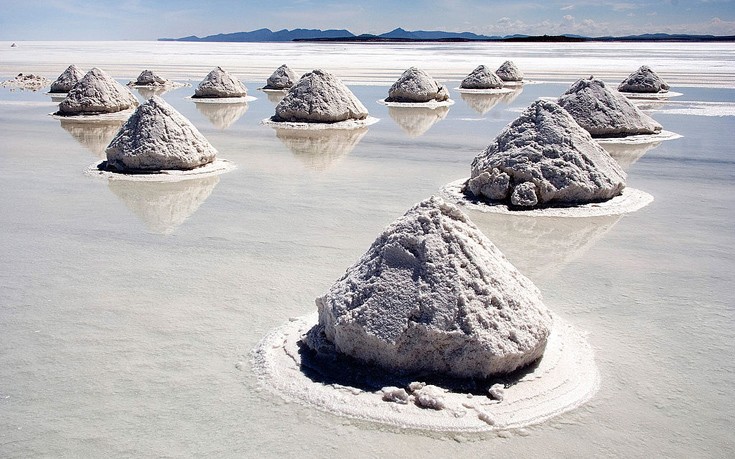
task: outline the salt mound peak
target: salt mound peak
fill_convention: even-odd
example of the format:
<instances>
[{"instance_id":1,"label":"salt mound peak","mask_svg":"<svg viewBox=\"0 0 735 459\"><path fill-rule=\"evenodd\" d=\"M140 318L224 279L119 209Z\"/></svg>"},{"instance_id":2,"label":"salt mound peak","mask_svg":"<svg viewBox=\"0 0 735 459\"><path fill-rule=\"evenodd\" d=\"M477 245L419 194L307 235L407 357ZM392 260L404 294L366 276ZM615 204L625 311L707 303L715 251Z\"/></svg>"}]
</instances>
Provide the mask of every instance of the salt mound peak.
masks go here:
<instances>
[{"instance_id":1,"label":"salt mound peak","mask_svg":"<svg viewBox=\"0 0 735 459\"><path fill-rule=\"evenodd\" d=\"M273 121L284 122L333 123L349 120L362 120L368 117L367 109L340 79L325 71L317 69L303 75L276 107Z\"/></svg>"},{"instance_id":2,"label":"salt mound peak","mask_svg":"<svg viewBox=\"0 0 735 459\"><path fill-rule=\"evenodd\" d=\"M222 98L247 97L247 88L235 77L222 68L218 66L210 72L198 86L195 90L194 98Z\"/></svg>"},{"instance_id":3,"label":"salt mound peak","mask_svg":"<svg viewBox=\"0 0 735 459\"><path fill-rule=\"evenodd\" d=\"M296 82L297 78L294 72L285 64L283 64L275 70L271 76L266 80L266 86L262 89L270 89L279 90L291 88Z\"/></svg>"},{"instance_id":4,"label":"salt mound peak","mask_svg":"<svg viewBox=\"0 0 735 459\"><path fill-rule=\"evenodd\" d=\"M620 194L624 188L626 175L614 159L593 140L589 133L579 126L567 112L554 102L538 100L525 110L521 116L507 126L482 153L473 160L470 180L465 184L465 192L478 198L526 208L560 205L565 206L608 200Z\"/></svg>"},{"instance_id":5,"label":"salt mound peak","mask_svg":"<svg viewBox=\"0 0 735 459\"><path fill-rule=\"evenodd\" d=\"M512 61L507 60L497 69L495 73L504 81L513 82L519 82L523 80L524 75Z\"/></svg>"},{"instance_id":6,"label":"salt mound peak","mask_svg":"<svg viewBox=\"0 0 735 459\"><path fill-rule=\"evenodd\" d=\"M467 89L498 89L503 87L503 80L497 75L484 65L480 65L472 71L460 84L460 88Z\"/></svg>"},{"instance_id":7,"label":"salt mound peak","mask_svg":"<svg viewBox=\"0 0 735 459\"><path fill-rule=\"evenodd\" d=\"M671 88L668 84L648 66L643 65L636 71L630 74L618 87L618 91L637 93L655 93L666 92Z\"/></svg>"},{"instance_id":8,"label":"salt mound peak","mask_svg":"<svg viewBox=\"0 0 735 459\"><path fill-rule=\"evenodd\" d=\"M137 78L135 82L131 82L130 84L138 86L164 86L170 84L169 80L165 79L154 72L150 70L146 69L141 72Z\"/></svg>"},{"instance_id":9,"label":"salt mound peak","mask_svg":"<svg viewBox=\"0 0 735 459\"><path fill-rule=\"evenodd\" d=\"M431 101L436 101L441 102L449 99L449 94L446 87L440 84L424 71L415 67L411 67L404 71L397 81L393 84L389 90L389 96L384 101L389 102L414 103L423 103Z\"/></svg>"},{"instance_id":10,"label":"salt mound peak","mask_svg":"<svg viewBox=\"0 0 735 459\"><path fill-rule=\"evenodd\" d=\"M137 98L126 88L101 69L94 67L69 91L67 96L59 105L59 115L65 116L74 115L92 115L117 112L132 108L139 105Z\"/></svg>"},{"instance_id":11,"label":"salt mound peak","mask_svg":"<svg viewBox=\"0 0 735 459\"><path fill-rule=\"evenodd\" d=\"M74 64L70 64L67 68L51 85L49 93L68 93L80 79L84 78L84 72Z\"/></svg>"},{"instance_id":12,"label":"salt mound peak","mask_svg":"<svg viewBox=\"0 0 735 459\"><path fill-rule=\"evenodd\" d=\"M341 353L399 374L429 372L464 378L482 378L511 372L535 361L543 354L552 324L552 319L533 283L519 272L469 219L455 206L435 196L417 204L403 216L385 228L365 254L321 297L316 299L320 321L304 338L306 344L316 350L333 348Z\"/></svg>"},{"instance_id":13,"label":"salt mound peak","mask_svg":"<svg viewBox=\"0 0 735 459\"><path fill-rule=\"evenodd\" d=\"M594 137L621 137L633 135L658 133L663 129L660 124L641 111L624 96L617 91L608 89L603 81L591 77L578 80L557 100L560 105L569 112L578 124L588 131Z\"/></svg>"},{"instance_id":14,"label":"salt mound peak","mask_svg":"<svg viewBox=\"0 0 735 459\"><path fill-rule=\"evenodd\" d=\"M182 115L160 97L154 96L136 109L110 143L106 150L107 160L107 168L119 172L143 172L165 170L190 170L207 164L214 161L217 152L200 132Z\"/></svg>"}]
</instances>

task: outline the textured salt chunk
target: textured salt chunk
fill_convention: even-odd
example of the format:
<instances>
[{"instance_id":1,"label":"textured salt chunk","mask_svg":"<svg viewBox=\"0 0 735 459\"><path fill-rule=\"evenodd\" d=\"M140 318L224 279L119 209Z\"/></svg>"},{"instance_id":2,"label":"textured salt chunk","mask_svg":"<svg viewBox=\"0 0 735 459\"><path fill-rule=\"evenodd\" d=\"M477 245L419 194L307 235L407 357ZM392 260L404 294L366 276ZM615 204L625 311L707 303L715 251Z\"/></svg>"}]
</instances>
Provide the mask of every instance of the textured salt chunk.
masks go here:
<instances>
[{"instance_id":1,"label":"textured salt chunk","mask_svg":"<svg viewBox=\"0 0 735 459\"><path fill-rule=\"evenodd\" d=\"M247 88L235 77L222 68L218 66L210 72L198 86L195 90L194 98L228 98L243 97L247 96Z\"/></svg>"},{"instance_id":2,"label":"textured salt chunk","mask_svg":"<svg viewBox=\"0 0 735 459\"><path fill-rule=\"evenodd\" d=\"M464 190L477 198L508 203L508 197L514 206L528 206L571 205L608 200L620 194L625 186L625 174L614 159L591 138L589 134L576 123L566 111L553 102L540 100L535 102L501 132L487 148L473 160L471 176Z\"/></svg>"},{"instance_id":3,"label":"textured salt chunk","mask_svg":"<svg viewBox=\"0 0 735 459\"><path fill-rule=\"evenodd\" d=\"M84 78L84 72L75 65L71 63L67 68L51 85L49 93L68 93L80 79Z\"/></svg>"},{"instance_id":4,"label":"textured salt chunk","mask_svg":"<svg viewBox=\"0 0 735 459\"><path fill-rule=\"evenodd\" d=\"M478 418L482 421L486 423L491 426L495 426L496 422L495 418L490 414L484 411L482 411L478 410Z\"/></svg>"},{"instance_id":5,"label":"textured salt chunk","mask_svg":"<svg viewBox=\"0 0 735 459\"><path fill-rule=\"evenodd\" d=\"M433 101L445 101L449 99L449 94L447 88L436 81L424 71L415 67L409 67L389 89L389 96L384 100L387 102L422 103Z\"/></svg>"},{"instance_id":6,"label":"textured salt chunk","mask_svg":"<svg viewBox=\"0 0 735 459\"><path fill-rule=\"evenodd\" d=\"M434 385L427 385L413 393L416 405L423 408L428 408L436 410L442 410L446 408L444 393L444 390Z\"/></svg>"},{"instance_id":7,"label":"textured salt chunk","mask_svg":"<svg viewBox=\"0 0 735 459\"><path fill-rule=\"evenodd\" d=\"M503 384L502 384L496 383L498 384L494 384L489 388L488 392L490 397L496 400L501 401L504 399L505 395L505 388Z\"/></svg>"},{"instance_id":8,"label":"textured salt chunk","mask_svg":"<svg viewBox=\"0 0 735 459\"><path fill-rule=\"evenodd\" d=\"M297 78L294 72L285 64L283 64L275 70L271 76L266 80L266 86L262 89L275 89L273 90L287 89L291 88L296 82Z\"/></svg>"},{"instance_id":9,"label":"textured salt chunk","mask_svg":"<svg viewBox=\"0 0 735 459\"><path fill-rule=\"evenodd\" d=\"M318 348L320 336L333 343L337 351L396 373L405 373L426 371L460 377L481 377L511 372L538 359L543 353L552 322L551 317L533 283L516 270L474 224L455 206L435 196L418 204L384 230L364 255L317 301L319 322L304 339L308 346Z\"/></svg>"},{"instance_id":10,"label":"textured salt chunk","mask_svg":"<svg viewBox=\"0 0 735 459\"><path fill-rule=\"evenodd\" d=\"M368 117L368 110L347 87L342 81L326 71L317 69L303 75L295 85L291 88L286 96L276 107L273 121L282 122L333 123L349 120L362 120Z\"/></svg>"},{"instance_id":11,"label":"textured salt chunk","mask_svg":"<svg viewBox=\"0 0 735 459\"><path fill-rule=\"evenodd\" d=\"M59 105L59 115L65 116L70 115L91 115L117 112L133 108L139 104L137 98L125 87L116 81L104 71L98 68L93 68L70 90L67 96Z\"/></svg>"},{"instance_id":12,"label":"textured salt chunk","mask_svg":"<svg viewBox=\"0 0 735 459\"><path fill-rule=\"evenodd\" d=\"M5 87L15 88L23 90L37 91L44 87L48 86L51 80L39 75L18 73L13 79L3 81L0 86Z\"/></svg>"},{"instance_id":13,"label":"textured salt chunk","mask_svg":"<svg viewBox=\"0 0 735 459\"><path fill-rule=\"evenodd\" d=\"M421 389L426 386L426 382L413 381L415 382L411 382L408 386L409 392L413 393L414 392Z\"/></svg>"},{"instance_id":14,"label":"textured salt chunk","mask_svg":"<svg viewBox=\"0 0 735 459\"><path fill-rule=\"evenodd\" d=\"M503 80L497 75L484 65L480 65L471 72L460 84L460 88L467 89L498 89L503 87Z\"/></svg>"},{"instance_id":15,"label":"textured salt chunk","mask_svg":"<svg viewBox=\"0 0 735 459\"><path fill-rule=\"evenodd\" d=\"M513 82L519 82L523 80L523 74L511 60L507 60L497 69L495 73L499 77L504 81Z\"/></svg>"},{"instance_id":16,"label":"textured salt chunk","mask_svg":"<svg viewBox=\"0 0 735 459\"><path fill-rule=\"evenodd\" d=\"M401 404L407 404L409 400L409 395L405 389L391 386L382 388L381 392L383 393L382 399L385 401L393 402Z\"/></svg>"},{"instance_id":17,"label":"textured salt chunk","mask_svg":"<svg viewBox=\"0 0 735 459\"><path fill-rule=\"evenodd\" d=\"M138 108L122 127L106 150L108 168L122 172L169 170L189 170L215 161L216 151L201 133L182 115L157 95Z\"/></svg>"},{"instance_id":18,"label":"textured salt chunk","mask_svg":"<svg viewBox=\"0 0 735 459\"><path fill-rule=\"evenodd\" d=\"M608 89L604 82L592 77L576 81L559 99L558 103L571 114L577 123L585 129L594 137L620 137L644 134L654 134L662 131L662 126L650 117L642 112L624 96L617 91Z\"/></svg>"},{"instance_id":19,"label":"textured salt chunk","mask_svg":"<svg viewBox=\"0 0 735 459\"><path fill-rule=\"evenodd\" d=\"M141 86L164 86L170 84L168 80L164 78L152 71L146 69L141 72L137 78L135 82L131 82L130 85Z\"/></svg>"},{"instance_id":20,"label":"textured salt chunk","mask_svg":"<svg viewBox=\"0 0 735 459\"><path fill-rule=\"evenodd\" d=\"M646 65L642 66L636 71L630 74L618 87L618 91L637 93L654 93L667 92L671 87L658 75L650 68Z\"/></svg>"}]
</instances>

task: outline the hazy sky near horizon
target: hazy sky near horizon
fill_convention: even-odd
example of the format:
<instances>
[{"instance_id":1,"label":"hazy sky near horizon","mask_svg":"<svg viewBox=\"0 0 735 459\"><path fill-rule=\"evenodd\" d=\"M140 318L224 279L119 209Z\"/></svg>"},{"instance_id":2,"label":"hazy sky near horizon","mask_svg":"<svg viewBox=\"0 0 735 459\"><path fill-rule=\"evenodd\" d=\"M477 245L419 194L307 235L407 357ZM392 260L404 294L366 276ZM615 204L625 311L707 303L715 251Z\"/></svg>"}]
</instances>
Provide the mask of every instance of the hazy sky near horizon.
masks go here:
<instances>
[{"instance_id":1,"label":"hazy sky near horizon","mask_svg":"<svg viewBox=\"0 0 735 459\"><path fill-rule=\"evenodd\" d=\"M299 0L264 1L192 0L22 0L18 1L0 0L0 40L153 40L162 37L202 36L267 28L274 30L286 28L345 28L356 34L386 32L398 27L410 30L468 31L488 35L529 34L575 34L594 36L651 33L675 33L735 35L735 0L627 0L617 1L569 0L561 1L520 0L494 1L472 0L410 0L401 2L385 0L347 0L333 1Z\"/></svg>"}]
</instances>

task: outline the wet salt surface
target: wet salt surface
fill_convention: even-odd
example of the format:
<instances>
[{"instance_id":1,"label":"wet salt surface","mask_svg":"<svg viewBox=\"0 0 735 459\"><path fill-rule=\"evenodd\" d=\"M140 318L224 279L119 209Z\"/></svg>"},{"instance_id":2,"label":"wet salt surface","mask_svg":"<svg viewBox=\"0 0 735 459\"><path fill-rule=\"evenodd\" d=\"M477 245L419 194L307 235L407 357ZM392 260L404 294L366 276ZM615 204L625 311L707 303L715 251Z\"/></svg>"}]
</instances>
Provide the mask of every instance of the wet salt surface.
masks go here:
<instances>
[{"instance_id":1,"label":"wet salt surface","mask_svg":"<svg viewBox=\"0 0 735 459\"><path fill-rule=\"evenodd\" d=\"M539 286L549 307L588 336L602 378L599 393L584 407L526 430L497 434L430 434L350 420L284 401L259 387L247 356L263 336L289 319L315 311L314 300L364 251L384 226L446 183L468 175L471 160L522 109L540 96L559 96L571 81L567 57L587 67L598 62L613 75L614 63L627 73L642 62L617 49L567 45L563 48L511 47L528 60L514 59L534 80L563 82L526 85L513 101L500 101L481 116L451 89L455 105L426 129L411 135L389 115L389 108L375 103L410 61L376 65L376 57L357 67L352 82L368 64L369 86L350 87L380 121L357 138L283 139L259 121L273 114L273 102L261 97L224 130L185 98L191 89L173 89L162 96L187 117L237 169L214 178L173 185L115 183L84 176L84 169L98 158L96 150L108 130L95 130L85 137L82 122L71 131L47 114L53 106L46 94L0 90L0 175L4 198L0 203L0 232L4 241L0 277L0 456L190 456L194 455L279 457L300 455L353 456L547 455L573 457L606 456L732 456L735 446L731 433L735 386L735 315L733 308L735 265L735 171L730 143L734 117L649 111L666 129L684 136L649 149L628 166L628 185L653 194L654 202L635 213L601 219L546 219L538 223L527 217L469 214L493 242ZM696 56L719 65L696 64L696 70L713 68L687 85L671 83L681 96L661 107L735 100L735 89L718 87L733 67L731 50L716 45L706 51L677 44L638 49L662 75L661 65L687 73ZM157 44L49 44L27 57L0 49L0 80L23 71L53 77L77 57L93 60L107 56L86 53L88 46L124 47L110 73L123 83L136 76L150 57L162 58ZM213 65L235 61L264 71L243 81L253 89L281 62L306 61L290 46L277 47L262 60L244 58L239 47L191 44L191 50L213 50L207 61L194 64L185 53L166 58L168 67L199 81ZM442 75L449 87L481 61L469 58L461 45L447 65L457 66L455 82ZM408 55L432 62L435 45L404 49ZM321 52L340 65L343 49L336 45ZM367 46L361 52L378 56L382 48Z\"/></svg>"}]
</instances>

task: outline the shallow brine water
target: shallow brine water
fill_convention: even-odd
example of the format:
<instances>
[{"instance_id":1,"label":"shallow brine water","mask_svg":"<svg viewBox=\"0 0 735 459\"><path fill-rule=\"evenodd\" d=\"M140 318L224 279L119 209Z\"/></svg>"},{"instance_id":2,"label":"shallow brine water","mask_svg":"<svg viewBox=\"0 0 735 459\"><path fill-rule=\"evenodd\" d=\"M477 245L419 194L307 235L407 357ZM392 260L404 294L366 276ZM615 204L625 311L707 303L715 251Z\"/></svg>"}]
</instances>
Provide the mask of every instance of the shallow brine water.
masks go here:
<instances>
[{"instance_id":1,"label":"shallow brine water","mask_svg":"<svg viewBox=\"0 0 735 459\"><path fill-rule=\"evenodd\" d=\"M53 79L70 63L100 66L125 83L147 67L195 85L215 65L231 66L258 99L245 105L194 104L189 86L164 93L163 97L194 123L236 170L220 176L167 184L112 182L83 175L84 168L97 161L119 125L112 123L85 124L51 118L55 105L46 94L0 89L0 181L4 197L0 203L0 456L211 456L436 457L498 454L527 456L730 456L735 453L732 414L735 410L735 250L735 163L731 138L735 123L735 49L730 45L443 45L391 46L330 44L19 43L17 49L0 42L0 79L32 71ZM446 183L468 175L470 162L517 113L537 98L560 95L574 79L593 72L614 84L644 63L658 71L683 96L651 104L649 113L667 129L684 137L655 145L612 148L629 173L628 185L651 193L656 201L637 212L620 217L560 219L470 213L470 217L543 292L548 307L588 334L601 375L600 392L584 407L520 431L465 435L408 431L342 418L284 401L261 386L251 370L249 352L267 332L291 318L315 311L314 300L362 254L383 227ZM261 126L259 121L273 114L275 98L255 90L284 61L300 73L320 66L341 76L380 122L363 130L335 135L302 136ZM376 104L407 65L419 64L453 87L478 64L497 65L511 57L536 82L511 95L485 97L462 95L450 89L455 105L439 111L409 111Z\"/></svg>"}]
</instances>

